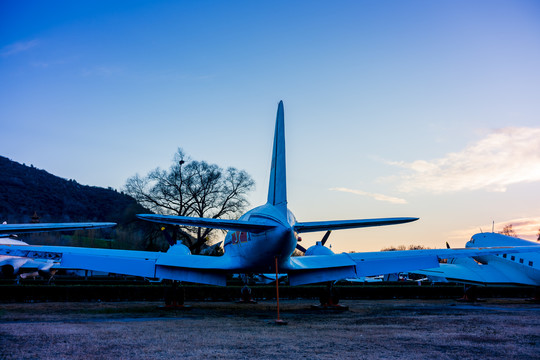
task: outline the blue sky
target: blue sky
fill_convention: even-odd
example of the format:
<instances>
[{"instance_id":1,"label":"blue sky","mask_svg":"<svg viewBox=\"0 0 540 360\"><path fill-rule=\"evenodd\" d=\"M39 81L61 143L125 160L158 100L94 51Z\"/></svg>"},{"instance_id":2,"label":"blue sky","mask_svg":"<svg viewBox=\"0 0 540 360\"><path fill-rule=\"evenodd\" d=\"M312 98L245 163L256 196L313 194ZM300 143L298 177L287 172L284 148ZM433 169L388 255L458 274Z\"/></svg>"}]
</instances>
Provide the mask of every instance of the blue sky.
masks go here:
<instances>
[{"instance_id":1,"label":"blue sky","mask_svg":"<svg viewBox=\"0 0 540 360\"><path fill-rule=\"evenodd\" d=\"M0 155L85 184L121 189L127 178L137 173L144 174L156 167L168 168L176 149L181 146L192 158L247 170L258 184L250 199L253 207L265 202L275 115L279 99L285 103L289 206L300 221L403 216L420 216L416 223L399 226L334 232L330 241L335 251L376 251L385 246L416 243L432 247L463 246L473 233L512 223L520 236L533 240L540 225L540 5L537 1L230 1L92 1L3 1L0 5ZM324 234L306 234L303 245L310 245Z\"/></svg>"}]
</instances>

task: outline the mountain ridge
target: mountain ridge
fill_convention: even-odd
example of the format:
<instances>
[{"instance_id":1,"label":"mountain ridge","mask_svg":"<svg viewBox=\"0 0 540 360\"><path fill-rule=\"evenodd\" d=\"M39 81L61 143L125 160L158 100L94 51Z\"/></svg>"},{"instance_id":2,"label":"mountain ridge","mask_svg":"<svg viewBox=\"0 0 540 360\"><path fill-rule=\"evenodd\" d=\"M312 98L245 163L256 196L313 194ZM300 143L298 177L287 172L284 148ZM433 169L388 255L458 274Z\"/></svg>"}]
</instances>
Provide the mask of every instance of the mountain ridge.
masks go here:
<instances>
[{"instance_id":1,"label":"mountain ridge","mask_svg":"<svg viewBox=\"0 0 540 360\"><path fill-rule=\"evenodd\" d=\"M80 184L72 179L68 180L49 173L45 170L22 164L0 155L0 222L14 223L31 223L35 215L40 223L73 222L114 222L119 225L111 229L79 230L69 235L59 232L38 233L21 235L20 239L33 244L123 248L128 249L161 250L166 246L166 242L157 235L153 226L137 219L135 215L139 213L152 213L139 204L130 196L114 189Z\"/></svg>"}]
</instances>

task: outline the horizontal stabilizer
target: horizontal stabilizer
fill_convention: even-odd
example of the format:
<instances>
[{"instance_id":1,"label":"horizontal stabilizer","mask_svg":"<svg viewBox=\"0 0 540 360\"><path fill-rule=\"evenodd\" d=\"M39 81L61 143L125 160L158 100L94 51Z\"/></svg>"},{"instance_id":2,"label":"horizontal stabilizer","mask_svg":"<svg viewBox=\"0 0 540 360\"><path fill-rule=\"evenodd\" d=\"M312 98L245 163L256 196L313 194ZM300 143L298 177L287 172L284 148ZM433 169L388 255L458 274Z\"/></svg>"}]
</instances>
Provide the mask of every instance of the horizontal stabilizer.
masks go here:
<instances>
[{"instance_id":1,"label":"horizontal stabilizer","mask_svg":"<svg viewBox=\"0 0 540 360\"><path fill-rule=\"evenodd\" d=\"M392 225L406 223L418 220L418 218L406 217L401 217L399 218L385 218L369 219L347 220L312 222L299 222L294 225L294 230L298 233L315 232L320 231L335 230L357 228L380 226Z\"/></svg>"},{"instance_id":2,"label":"horizontal stabilizer","mask_svg":"<svg viewBox=\"0 0 540 360\"><path fill-rule=\"evenodd\" d=\"M281 269L288 272L289 277L289 281L292 286L338 280L349 277L356 277L355 269L356 263L352 260L348 254L339 254L337 255L301 256L295 257L291 257L287 263L283 265Z\"/></svg>"},{"instance_id":3,"label":"horizontal stabilizer","mask_svg":"<svg viewBox=\"0 0 540 360\"><path fill-rule=\"evenodd\" d=\"M266 231L274 228L276 226L264 224L238 220L215 219L209 218L201 218L167 215L145 214L138 214L137 217L144 220L164 224L187 226L201 227L219 229L237 231L241 231L257 233Z\"/></svg>"},{"instance_id":4,"label":"horizontal stabilizer","mask_svg":"<svg viewBox=\"0 0 540 360\"><path fill-rule=\"evenodd\" d=\"M24 224L0 224L0 234L9 234L32 233L36 232L57 231L67 231L89 229L94 229L101 228L112 227L116 225L116 223L101 222L103 223L46 223Z\"/></svg>"}]
</instances>

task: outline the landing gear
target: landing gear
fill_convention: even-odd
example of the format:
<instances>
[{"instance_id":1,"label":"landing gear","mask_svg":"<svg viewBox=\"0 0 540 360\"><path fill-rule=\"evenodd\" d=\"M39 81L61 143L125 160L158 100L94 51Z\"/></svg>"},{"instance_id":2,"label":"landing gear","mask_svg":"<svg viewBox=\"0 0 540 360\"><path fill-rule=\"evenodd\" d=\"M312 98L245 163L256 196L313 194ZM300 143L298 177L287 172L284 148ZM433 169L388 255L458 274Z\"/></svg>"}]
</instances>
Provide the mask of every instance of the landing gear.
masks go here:
<instances>
[{"instance_id":1,"label":"landing gear","mask_svg":"<svg viewBox=\"0 0 540 360\"><path fill-rule=\"evenodd\" d=\"M241 299L236 303L249 304L254 304L258 303L256 301L252 299L252 291L250 287L249 286L249 282L250 276L246 275L248 274L242 274L241 277L244 284L244 285L241 290Z\"/></svg>"},{"instance_id":2,"label":"landing gear","mask_svg":"<svg viewBox=\"0 0 540 360\"><path fill-rule=\"evenodd\" d=\"M339 302L339 297L336 290L333 285L333 282L328 282L327 285L326 290L321 294L320 299L320 305L323 306L337 306Z\"/></svg>"},{"instance_id":3,"label":"landing gear","mask_svg":"<svg viewBox=\"0 0 540 360\"><path fill-rule=\"evenodd\" d=\"M50 277L48 278L47 285L54 285L55 279L56 279L54 275L54 273L51 273Z\"/></svg>"},{"instance_id":4,"label":"landing gear","mask_svg":"<svg viewBox=\"0 0 540 360\"><path fill-rule=\"evenodd\" d=\"M464 294L462 298L458 299L458 301L463 302L478 302L479 300L477 296L477 287L474 285L464 285Z\"/></svg>"},{"instance_id":5,"label":"landing gear","mask_svg":"<svg viewBox=\"0 0 540 360\"><path fill-rule=\"evenodd\" d=\"M253 301L251 294L252 292L250 287L246 284L242 287L241 292L241 300L237 301L237 303L242 303L247 304L247 303L251 304L255 304L258 302L254 300Z\"/></svg>"},{"instance_id":6,"label":"landing gear","mask_svg":"<svg viewBox=\"0 0 540 360\"><path fill-rule=\"evenodd\" d=\"M527 299L527 301L534 303L540 303L540 287L535 287L534 295L533 298Z\"/></svg>"},{"instance_id":7,"label":"landing gear","mask_svg":"<svg viewBox=\"0 0 540 360\"><path fill-rule=\"evenodd\" d=\"M342 311L350 309L346 306L344 306L339 304L339 295L337 289L335 289L333 282L328 282L326 288L323 292L320 297L320 305L316 305L312 306L313 309L326 310L335 310Z\"/></svg>"},{"instance_id":8,"label":"landing gear","mask_svg":"<svg viewBox=\"0 0 540 360\"><path fill-rule=\"evenodd\" d=\"M55 276L57 272L57 270L51 270L48 272L40 272L40 274L43 278L47 278L48 277L47 285L54 285L54 281L56 280Z\"/></svg>"},{"instance_id":9,"label":"landing gear","mask_svg":"<svg viewBox=\"0 0 540 360\"><path fill-rule=\"evenodd\" d=\"M185 300L185 289L181 286L179 286L180 282L178 281L172 280L170 287L166 287L165 292L165 308L187 308L184 304Z\"/></svg>"}]
</instances>

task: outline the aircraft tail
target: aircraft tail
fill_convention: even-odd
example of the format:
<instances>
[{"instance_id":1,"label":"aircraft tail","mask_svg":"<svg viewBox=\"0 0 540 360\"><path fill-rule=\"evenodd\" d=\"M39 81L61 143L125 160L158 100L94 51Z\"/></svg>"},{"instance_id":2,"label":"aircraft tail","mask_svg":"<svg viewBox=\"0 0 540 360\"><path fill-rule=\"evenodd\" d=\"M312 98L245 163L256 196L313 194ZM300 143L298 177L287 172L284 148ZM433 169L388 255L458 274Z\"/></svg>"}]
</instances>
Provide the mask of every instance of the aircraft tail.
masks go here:
<instances>
[{"instance_id":1,"label":"aircraft tail","mask_svg":"<svg viewBox=\"0 0 540 360\"><path fill-rule=\"evenodd\" d=\"M287 210L286 175L285 143L284 120L283 102L280 101L278 107L273 145L273 149L268 197L268 203L276 207L285 214Z\"/></svg>"}]
</instances>

